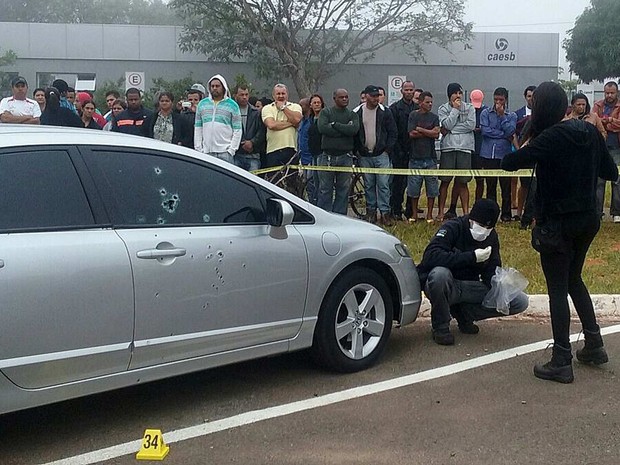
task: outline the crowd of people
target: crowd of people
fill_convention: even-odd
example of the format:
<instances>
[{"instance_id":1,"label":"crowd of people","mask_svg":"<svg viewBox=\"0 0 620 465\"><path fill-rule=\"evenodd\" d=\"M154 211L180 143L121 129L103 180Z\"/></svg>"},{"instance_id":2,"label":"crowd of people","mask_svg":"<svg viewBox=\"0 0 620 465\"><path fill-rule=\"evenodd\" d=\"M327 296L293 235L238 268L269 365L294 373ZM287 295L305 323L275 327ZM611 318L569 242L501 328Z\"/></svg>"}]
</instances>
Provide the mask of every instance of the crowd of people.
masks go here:
<instances>
[{"instance_id":1,"label":"crowd of people","mask_svg":"<svg viewBox=\"0 0 620 465\"><path fill-rule=\"evenodd\" d=\"M408 80L402 84L400 99L388 107L385 103L385 89L370 84L359 94L359 103L351 104L346 88L333 91L331 106L320 93L303 98L297 103L290 101L287 86L275 84L271 98L251 96L248 86L229 88L224 76L214 75L205 86L196 82L180 97L164 90L157 94L154 112L144 107L142 92L135 88L128 89L123 97L116 91L106 92L103 114L96 104L91 91L76 91L61 79L55 80L48 89L36 88L28 99L28 84L23 77L15 77L11 83L13 95L0 103L0 122L71 126L141 135L199 150L251 171L298 162L323 168L306 172L308 200L326 210L347 215L351 175L329 168L357 166L385 170L364 175L367 221L390 225L397 221L426 221L430 223L456 217L458 203L464 215L470 208L470 175L448 176L391 175L389 169L499 170L503 157L521 148L531 115L534 86L526 86L523 95L525 104L515 111L509 110L507 89L496 88L487 107L482 90L474 89L469 92L469 102L465 101L463 88L457 83L448 84L446 99L434 113L434 96ZM535 181L532 177L475 176L474 201L484 197L496 200L500 185L501 222L520 221L522 229L532 225L534 205L528 192ZM617 82L605 83L605 98L591 106L585 94L574 94L564 118L582 119L596 126L605 139L613 159L620 164L620 105ZM613 186L610 213L614 222L620 223L620 186ZM600 179L597 189L598 209L602 215L606 182ZM420 202L423 186L426 202Z\"/></svg>"}]
</instances>

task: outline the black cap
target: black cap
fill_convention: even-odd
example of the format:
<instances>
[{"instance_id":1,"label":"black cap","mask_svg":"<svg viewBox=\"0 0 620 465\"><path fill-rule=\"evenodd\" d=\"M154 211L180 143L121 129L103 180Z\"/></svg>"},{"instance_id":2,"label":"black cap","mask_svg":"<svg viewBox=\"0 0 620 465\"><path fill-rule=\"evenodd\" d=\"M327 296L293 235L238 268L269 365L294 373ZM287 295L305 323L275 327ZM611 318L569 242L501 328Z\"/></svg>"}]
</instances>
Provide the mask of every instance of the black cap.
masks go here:
<instances>
[{"instance_id":1,"label":"black cap","mask_svg":"<svg viewBox=\"0 0 620 465\"><path fill-rule=\"evenodd\" d=\"M17 76L11 80L11 86L14 87L18 85L19 84L23 84L26 86L28 86L27 82L25 78L21 76Z\"/></svg>"},{"instance_id":2,"label":"black cap","mask_svg":"<svg viewBox=\"0 0 620 465\"><path fill-rule=\"evenodd\" d=\"M491 199L480 199L474 203L468 218L487 228L492 228L496 225L500 211L498 203Z\"/></svg>"},{"instance_id":3,"label":"black cap","mask_svg":"<svg viewBox=\"0 0 620 465\"><path fill-rule=\"evenodd\" d=\"M449 83L447 87L447 95L449 99L453 94L454 94L458 92L462 92L462 86L458 83Z\"/></svg>"},{"instance_id":4,"label":"black cap","mask_svg":"<svg viewBox=\"0 0 620 465\"><path fill-rule=\"evenodd\" d=\"M364 90L364 94L375 96L379 96L380 94L379 88L377 86L373 85L368 85Z\"/></svg>"}]
</instances>

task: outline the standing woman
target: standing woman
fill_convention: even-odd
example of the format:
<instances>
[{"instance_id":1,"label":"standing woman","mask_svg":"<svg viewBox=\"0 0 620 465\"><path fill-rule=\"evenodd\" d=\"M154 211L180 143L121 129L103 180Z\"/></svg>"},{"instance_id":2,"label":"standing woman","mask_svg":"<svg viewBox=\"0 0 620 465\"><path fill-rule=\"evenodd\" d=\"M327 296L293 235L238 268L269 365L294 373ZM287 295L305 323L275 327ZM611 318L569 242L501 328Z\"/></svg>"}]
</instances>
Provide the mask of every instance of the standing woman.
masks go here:
<instances>
[{"instance_id":1,"label":"standing woman","mask_svg":"<svg viewBox=\"0 0 620 465\"><path fill-rule=\"evenodd\" d=\"M178 113L173 111L173 107L174 97L172 93L167 91L163 91L159 93L158 102L158 111L145 123L146 127L146 135L152 138L177 145L182 145L186 147L193 148L191 141L192 141L193 128L188 124L187 120Z\"/></svg>"},{"instance_id":2,"label":"standing woman","mask_svg":"<svg viewBox=\"0 0 620 465\"><path fill-rule=\"evenodd\" d=\"M310 153L312 156L312 165L316 167L318 158L321 154L321 145L322 135L318 132L318 116L325 106L324 100L322 96L318 94L313 94L310 99L309 105L310 109L311 124L308 130L308 144ZM307 189L309 200L313 205L317 205L318 201L319 183L319 170L313 170L308 173L310 177L307 180Z\"/></svg>"},{"instance_id":3,"label":"standing woman","mask_svg":"<svg viewBox=\"0 0 620 465\"><path fill-rule=\"evenodd\" d=\"M58 89L51 87L45 89L46 106L40 118L40 125L62 126L75 127L79 128L84 126L79 116L72 110L66 107L60 105L60 101L61 95Z\"/></svg>"},{"instance_id":4,"label":"standing woman","mask_svg":"<svg viewBox=\"0 0 620 465\"><path fill-rule=\"evenodd\" d=\"M45 90L42 88L36 88L33 92L33 99L39 104L41 111L42 114L45 109L46 101L45 94Z\"/></svg>"},{"instance_id":5,"label":"standing woman","mask_svg":"<svg viewBox=\"0 0 620 465\"><path fill-rule=\"evenodd\" d=\"M102 130L102 127L94 120L93 115L95 112L95 107L94 103L90 100L81 101L81 119L85 128Z\"/></svg>"},{"instance_id":6,"label":"standing woman","mask_svg":"<svg viewBox=\"0 0 620 465\"><path fill-rule=\"evenodd\" d=\"M113 103L111 108L111 112L110 119L103 128L104 131L111 131L113 124L118 114L127 109L127 105L125 101L121 99L116 99Z\"/></svg>"},{"instance_id":7,"label":"standing woman","mask_svg":"<svg viewBox=\"0 0 620 465\"><path fill-rule=\"evenodd\" d=\"M539 252L542 268L547 283L552 330L554 342L551 361L534 367L534 375L538 378L566 383L573 382L572 355L569 338L570 312L567 296L571 296L582 326L586 345L575 353L581 363L600 365L608 361L590 295L581 277L582 270L588 249L600 227L600 217L596 204L596 189L598 177L616 182L618 178L618 171L599 132L594 125L578 119L563 120L568 104L566 93L557 83L543 82L534 92L530 127L519 150L506 155L500 167L508 171L535 166L538 188L535 195L536 225L532 231L532 246Z\"/></svg>"}]
</instances>

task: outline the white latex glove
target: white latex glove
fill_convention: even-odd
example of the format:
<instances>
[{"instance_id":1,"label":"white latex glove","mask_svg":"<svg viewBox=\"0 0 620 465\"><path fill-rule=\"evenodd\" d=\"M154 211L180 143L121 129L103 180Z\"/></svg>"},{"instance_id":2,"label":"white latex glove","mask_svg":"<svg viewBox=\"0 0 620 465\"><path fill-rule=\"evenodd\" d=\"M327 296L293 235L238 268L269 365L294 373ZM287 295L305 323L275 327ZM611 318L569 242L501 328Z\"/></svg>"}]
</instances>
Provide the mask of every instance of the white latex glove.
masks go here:
<instances>
[{"instance_id":1,"label":"white latex glove","mask_svg":"<svg viewBox=\"0 0 620 465\"><path fill-rule=\"evenodd\" d=\"M491 245L486 247L487 248L481 249L477 249L475 250L476 262L479 263L483 262L489 259L491 255L492 249Z\"/></svg>"}]
</instances>

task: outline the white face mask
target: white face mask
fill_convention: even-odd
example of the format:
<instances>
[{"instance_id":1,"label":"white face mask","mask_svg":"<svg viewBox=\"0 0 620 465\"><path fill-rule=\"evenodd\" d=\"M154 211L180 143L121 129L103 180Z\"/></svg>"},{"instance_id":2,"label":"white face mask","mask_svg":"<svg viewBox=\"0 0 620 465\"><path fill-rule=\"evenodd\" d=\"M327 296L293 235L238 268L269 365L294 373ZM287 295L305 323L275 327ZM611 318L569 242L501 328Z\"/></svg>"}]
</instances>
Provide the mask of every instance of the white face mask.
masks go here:
<instances>
[{"instance_id":1,"label":"white face mask","mask_svg":"<svg viewBox=\"0 0 620 465\"><path fill-rule=\"evenodd\" d=\"M484 227L474 221L470 221L470 232L474 240L481 242L485 240L490 234L492 230Z\"/></svg>"}]
</instances>

